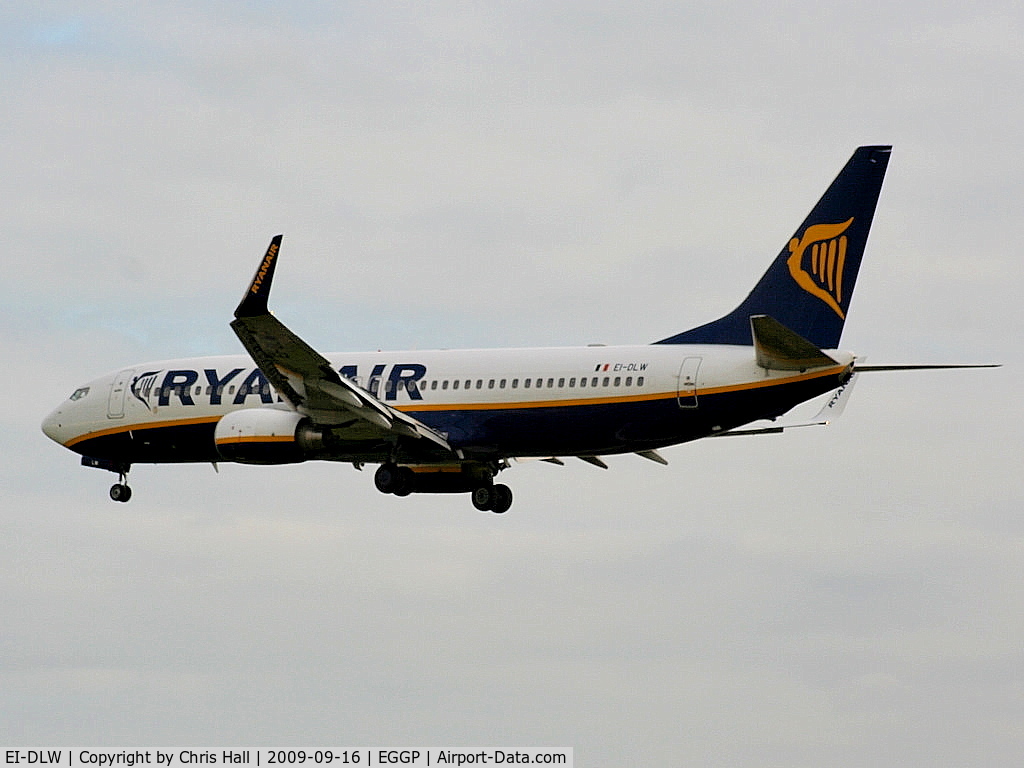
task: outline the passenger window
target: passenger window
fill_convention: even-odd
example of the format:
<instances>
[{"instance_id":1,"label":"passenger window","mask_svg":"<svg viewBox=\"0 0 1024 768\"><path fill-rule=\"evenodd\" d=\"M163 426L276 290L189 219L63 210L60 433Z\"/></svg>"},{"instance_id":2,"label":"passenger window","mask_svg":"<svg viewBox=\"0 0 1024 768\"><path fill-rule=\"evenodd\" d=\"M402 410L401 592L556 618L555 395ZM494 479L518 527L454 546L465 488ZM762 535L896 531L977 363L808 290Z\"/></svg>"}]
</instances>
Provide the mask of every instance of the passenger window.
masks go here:
<instances>
[{"instance_id":1,"label":"passenger window","mask_svg":"<svg viewBox=\"0 0 1024 768\"><path fill-rule=\"evenodd\" d=\"M531 384L531 379L527 378L525 379L524 380L524 388L530 388Z\"/></svg>"},{"instance_id":2,"label":"passenger window","mask_svg":"<svg viewBox=\"0 0 1024 768\"><path fill-rule=\"evenodd\" d=\"M580 387L586 388L587 384L587 380L585 377L580 379Z\"/></svg>"},{"instance_id":3,"label":"passenger window","mask_svg":"<svg viewBox=\"0 0 1024 768\"><path fill-rule=\"evenodd\" d=\"M563 388L565 385L565 379L563 378L559 378L558 385L559 388Z\"/></svg>"},{"instance_id":4,"label":"passenger window","mask_svg":"<svg viewBox=\"0 0 1024 768\"><path fill-rule=\"evenodd\" d=\"M437 380L430 381L431 385L431 390L436 390L437 388L437 384L438 384Z\"/></svg>"},{"instance_id":5,"label":"passenger window","mask_svg":"<svg viewBox=\"0 0 1024 768\"><path fill-rule=\"evenodd\" d=\"M506 388L507 379L501 379L499 384L499 388L503 389Z\"/></svg>"},{"instance_id":6,"label":"passenger window","mask_svg":"<svg viewBox=\"0 0 1024 768\"><path fill-rule=\"evenodd\" d=\"M471 380L466 380L465 383L465 389L470 389L472 384Z\"/></svg>"},{"instance_id":7,"label":"passenger window","mask_svg":"<svg viewBox=\"0 0 1024 768\"><path fill-rule=\"evenodd\" d=\"M449 384L448 380L443 380L441 386L442 390L447 390L449 385Z\"/></svg>"},{"instance_id":8,"label":"passenger window","mask_svg":"<svg viewBox=\"0 0 1024 768\"><path fill-rule=\"evenodd\" d=\"M625 382L625 386L629 387L630 386L632 385L632 377L630 376L631 377L626 377Z\"/></svg>"},{"instance_id":9,"label":"passenger window","mask_svg":"<svg viewBox=\"0 0 1024 768\"><path fill-rule=\"evenodd\" d=\"M554 386L554 379L550 377L547 381L547 387L549 388L553 388Z\"/></svg>"},{"instance_id":10,"label":"passenger window","mask_svg":"<svg viewBox=\"0 0 1024 768\"><path fill-rule=\"evenodd\" d=\"M620 386L621 378L619 377L615 377L614 382L614 386L616 387Z\"/></svg>"},{"instance_id":11,"label":"passenger window","mask_svg":"<svg viewBox=\"0 0 1024 768\"><path fill-rule=\"evenodd\" d=\"M460 380L453 380L452 384L452 388L453 390L457 390L459 388Z\"/></svg>"},{"instance_id":12,"label":"passenger window","mask_svg":"<svg viewBox=\"0 0 1024 768\"><path fill-rule=\"evenodd\" d=\"M605 387L609 386L609 377L604 377L602 382L602 386Z\"/></svg>"},{"instance_id":13,"label":"passenger window","mask_svg":"<svg viewBox=\"0 0 1024 768\"><path fill-rule=\"evenodd\" d=\"M644 378L645 377L641 376L637 378L637 385L639 386L643 386L644 384Z\"/></svg>"},{"instance_id":14,"label":"passenger window","mask_svg":"<svg viewBox=\"0 0 1024 768\"><path fill-rule=\"evenodd\" d=\"M511 387L514 388L518 388L518 385L519 381L516 377L512 379Z\"/></svg>"},{"instance_id":15,"label":"passenger window","mask_svg":"<svg viewBox=\"0 0 1024 768\"><path fill-rule=\"evenodd\" d=\"M593 377L591 381L591 386L593 387L597 387L598 385L598 377Z\"/></svg>"},{"instance_id":16,"label":"passenger window","mask_svg":"<svg viewBox=\"0 0 1024 768\"><path fill-rule=\"evenodd\" d=\"M577 378L573 377L569 379L569 387L573 389L576 385L576 379Z\"/></svg>"},{"instance_id":17,"label":"passenger window","mask_svg":"<svg viewBox=\"0 0 1024 768\"><path fill-rule=\"evenodd\" d=\"M482 389L483 384L483 380L477 380L476 383L476 389Z\"/></svg>"},{"instance_id":18,"label":"passenger window","mask_svg":"<svg viewBox=\"0 0 1024 768\"><path fill-rule=\"evenodd\" d=\"M488 383L488 389L494 389L495 385L495 381L494 379L490 379Z\"/></svg>"}]
</instances>

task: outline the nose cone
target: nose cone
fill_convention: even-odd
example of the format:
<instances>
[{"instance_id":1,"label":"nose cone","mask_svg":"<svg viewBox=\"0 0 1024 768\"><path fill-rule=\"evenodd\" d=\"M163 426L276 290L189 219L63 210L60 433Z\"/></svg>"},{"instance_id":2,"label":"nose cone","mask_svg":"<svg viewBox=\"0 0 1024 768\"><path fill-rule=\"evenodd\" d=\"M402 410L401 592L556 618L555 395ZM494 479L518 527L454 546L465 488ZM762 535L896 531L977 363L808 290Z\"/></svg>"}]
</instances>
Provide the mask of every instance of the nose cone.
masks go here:
<instances>
[{"instance_id":1,"label":"nose cone","mask_svg":"<svg viewBox=\"0 0 1024 768\"><path fill-rule=\"evenodd\" d=\"M58 443L63 444L65 431L63 424L63 407L54 410L44 419L41 425L42 431L51 439Z\"/></svg>"}]
</instances>

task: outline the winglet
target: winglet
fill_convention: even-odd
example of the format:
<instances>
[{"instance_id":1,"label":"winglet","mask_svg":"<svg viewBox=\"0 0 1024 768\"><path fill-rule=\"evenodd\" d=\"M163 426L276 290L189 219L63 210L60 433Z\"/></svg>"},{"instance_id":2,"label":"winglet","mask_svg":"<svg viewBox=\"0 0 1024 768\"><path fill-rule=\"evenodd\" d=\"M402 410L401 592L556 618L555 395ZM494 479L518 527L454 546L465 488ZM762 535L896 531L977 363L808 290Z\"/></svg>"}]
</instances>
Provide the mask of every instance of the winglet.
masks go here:
<instances>
[{"instance_id":1,"label":"winglet","mask_svg":"<svg viewBox=\"0 0 1024 768\"><path fill-rule=\"evenodd\" d=\"M283 236L280 234L273 237L263 258L243 298L234 313L236 318L261 316L268 313L268 300L275 268Z\"/></svg>"}]
</instances>

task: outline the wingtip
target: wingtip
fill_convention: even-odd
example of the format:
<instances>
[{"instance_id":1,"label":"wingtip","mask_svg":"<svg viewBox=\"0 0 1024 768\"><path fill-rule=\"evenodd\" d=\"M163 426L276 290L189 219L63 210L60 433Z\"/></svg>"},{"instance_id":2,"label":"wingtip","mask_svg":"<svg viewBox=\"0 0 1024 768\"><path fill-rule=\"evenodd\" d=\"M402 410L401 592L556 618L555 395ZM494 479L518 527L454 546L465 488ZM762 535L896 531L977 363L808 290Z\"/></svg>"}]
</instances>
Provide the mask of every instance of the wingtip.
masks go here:
<instances>
[{"instance_id":1,"label":"wingtip","mask_svg":"<svg viewBox=\"0 0 1024 768\"><path fill-rule=\"evenodd\" d=\"M268 313L268 300L283 234L278 234L273 237L247 290L235 312L235 318L259 316Z\"/></svg>"}]
</instances>

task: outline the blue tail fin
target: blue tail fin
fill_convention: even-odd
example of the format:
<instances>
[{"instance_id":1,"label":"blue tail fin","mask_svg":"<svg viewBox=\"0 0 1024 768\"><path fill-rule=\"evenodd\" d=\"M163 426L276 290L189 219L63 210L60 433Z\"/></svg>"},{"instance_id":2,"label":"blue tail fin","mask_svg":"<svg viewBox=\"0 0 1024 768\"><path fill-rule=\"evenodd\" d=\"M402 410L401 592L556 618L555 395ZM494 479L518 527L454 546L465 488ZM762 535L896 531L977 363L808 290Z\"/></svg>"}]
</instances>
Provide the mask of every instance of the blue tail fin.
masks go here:
<instances>
[{"instance_id":1,"label":"blue tail fin","mask_svg":"<svg viewBox=\"0 0 1024 768\"><path fill-rule=\"evenodd\" d=\"M857 150L749 295L735 310L720 319L656 342L660 344L694 343L752 345L750 316L766 314L820 348L834 348L838 346L889 157L891 146L864 146Z\"/></svg>"}]
</instances>

